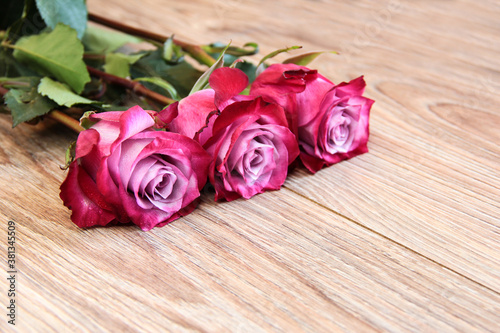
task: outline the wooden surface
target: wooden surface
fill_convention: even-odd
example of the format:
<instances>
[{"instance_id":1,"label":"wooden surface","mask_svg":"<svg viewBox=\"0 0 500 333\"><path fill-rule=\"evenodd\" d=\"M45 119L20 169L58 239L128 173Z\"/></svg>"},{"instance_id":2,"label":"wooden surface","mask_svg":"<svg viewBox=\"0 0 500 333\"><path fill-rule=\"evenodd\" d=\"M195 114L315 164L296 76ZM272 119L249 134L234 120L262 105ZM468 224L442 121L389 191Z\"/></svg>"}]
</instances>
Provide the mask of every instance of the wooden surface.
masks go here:
<instances>
[{"instance_id":1,"label":"wooden surface","mask_svg":"<svg viewBox=\"0 0 500 333\"><path fill-rule=\"evenodd\" d=\"M236 46L252 40L260 44L262 55L283 46L303 45L305 50L339 50L341 55L326 55L310 65L335 82L350 80L364 73L368 86L365 96L377 100L372 110L370 152L312 175L295 170L282 190L228 203L213 203L207 194L197 211L165 227L143 232L133 226L82 230L73 225L57 194L65 173L60 170L66 146L76 136L51 122L33 127L24 124L12 130L9 116L0 115L0 192L1 246L5 264L7 222L12 219L17 225L17 302L19 306L15 331L1 314L0 331L30 332L330 332L335 331L500 332L500 56L500 4L496 1L395 0L373 1L263 1L219 0L175 1L88 0L89 10L127 23L195 43L232 40ZM5 278L0 297L2 308L7 303Z\"/></svg>"}]
</instances>

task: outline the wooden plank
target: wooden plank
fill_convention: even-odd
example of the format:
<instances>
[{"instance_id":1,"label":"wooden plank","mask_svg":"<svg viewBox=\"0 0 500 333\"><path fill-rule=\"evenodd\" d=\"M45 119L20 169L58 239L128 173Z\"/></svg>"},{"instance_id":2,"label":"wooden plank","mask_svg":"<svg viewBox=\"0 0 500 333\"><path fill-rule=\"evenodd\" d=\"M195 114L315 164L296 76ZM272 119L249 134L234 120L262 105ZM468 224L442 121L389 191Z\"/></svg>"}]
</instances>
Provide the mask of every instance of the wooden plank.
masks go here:
<instances>
[{"instance_id":1,"label":"wooden plank","mask_svg":"<svg viewBox=\"0 0 500 333\"><path fill-rule=\"evenodd\" d=\"M61 128L43 124L34 129L22 124L12 136L8 117L0 116L0 138L4 144L0 170L2 184L6 191L0 193L0 213L2 221L13 220L17 223L19 327L23 331L42 330L50 332L72 329L78 331L126 331L139 326L145 331L171 330L180 331L297 331L366 330L415 331L429 330L494 331L499 328L500 296L432 261L358 225L285 189L232 203L212 203L210 194L204 194L204 202L194 213L168 226L145 233L132 226L80 230L69 221L69 212L61 205L57 195L64 173L55 167L62 162L66 134L57 134ZM6 186L13 176L16 188ZM1 227L6 232L6 222Z\"/></svg>"},{"instance_id":2,"label":"wooden plank","mask_svg":"<svg viewBox=\"0 0 500 333\"><path fill-rule=\"evenodd\" d=\"M372 136L369 154L335 166L312 177L300 172L291 177L288 187L293 190L376 231L493 289L500 290L500 178L499 141L500 115L496 107L500 102L500 75L494 68L500 65L497 55L499 43L491 44L491 40L497 40L498 21L490 18L498 16L498 5L492 13L492 7L470 8L475 15L464 16L465 7L425 7L407 3L407 10L402 12L410 25L421 27L411 34L412 40L407 40L410 34L406 29L401 38L391 30L384 41L385 48L368 48L373 59L391 59L375 67L366 67L369 86L366 94L376 100L371 119ZM393 61L398 61L397 66L401 71L412 74L394 76ZM463 32L474 23L480 26L463 37ZM453 29L442 29L448 22L454 22ZM360 63L366 63L364 58L360 57ZM426 65L417 69L419 63ZM425 44L425 39L434 41Z\"/></svg>"},{"instance_id":3,"label":"wooden plank","mask_svg":"<svg viewBox=\"0 0 500 333\"><path fill-rule=\"evenodd\" d=\"M500 154L495 133L486 123L500 123L499 115L490 114L483 123L485 130L470 124L459 127L453 122L461 115L481 117L483 112L454 106L419 107L415 106L404 107L404 111L388 104L383 107L385 113L377 113L376 107L372 119L373 132L369 154L335 166L312 177L300 172L290 178L290 188L407 246L496 290L500 290L500 245L499 226L500 206L498 200L500 196L499 159ZM429 101L441 92L436 88L432 91L407 85L389 82L381 85L380 95L386 92L397 98L396 103L406 99L416 99L420 96L428 96ZM454 119L436 118L435 110L453 113ZM411 115L411 121L402 116L404 112ZM461 128L471 128L465 133Z\"/></svg>"},{"instance_id":4,"label":"wooden plank","mask_svg":"<svg viewBox=\"0 0 500 333\"><path fill-rule=\"evenodd\" d=\"M259 43L263 54L280 47L299 44L311 49L344 51L339 57L325 56L313 65L336 82L365 74L369 84L366 94L377 101L373 110L371 152L313 175L295 170L283 190L229 203L214 204L206 193L200 209L168 226L145 233L132 226L80 230L69 221L69 213L58 199L58 188L65 175L59 169L67 144L75 135L49 122L35 127L22 125L11 131L9 118L0 114L0 214L3 236L9 219L17 222L19 331L206 331L211 332L316 331L500 331L499 152L498 144L500 75L498 3L492 0L451 2L389 0L381 2L316 2L301 0L292 2L214 1L197 0L168 6L160 0L144 0L140 6L129 0L88 1L91 10L128 23L198 43L232 40L236 46L252 40ZM10 329L2 319L0 331ZM1 292L0 303L5 304L6 294ZM5 242L0 242L2 253L6 253Z\"/></svg>"},{"instance_id":5,"label":"wooden plank","mask_svg":"<svg viewBox=\"0 0 500 333\"><path fill-rule=\"evenodd\" d=\"M299 176L291 177L290 188L459 272L496 290L500 290L499 193L498 160L499 114L494 106L499 104L500 82L498 47L500 41L498 16L500 12L498 3L491 1L476 3L468 1L455 4L430 2L390 1L358 6L338 2L318 3L296 1L294 5L278 8L280 3L268 3L264 8L248 2L233 1L226 5L217 4L213 6L200 1L179 11L197 22L190 37L201 43L203 39L231 34L236 42L244 43L249 36L259 41L264 51L276 46L276 35L285 45L302 44L310 48L344 50L339 59L321 59L315 63L327 75L345 80L364 73L369 83L367 94L376 100L372 118L372 155L323 173L322 179ZM120 8L116 16L127 15L133 20L151 16L157 22L162 14L148 11L136 16L116 2L109 2L113 8ZM164 12L175 21L178 16L171 7ZM350 187L354 184L367 190L362 196ZM165 26L174 31L177 25L165 22ZM273 21L272 25L260 24L258 20ZM246 34L235 34L236 26ZM322 183L330 184L325 192ZM330 17L324 13L336 13ZM247 17L257 18L252 22Z\"/></svg>"}]
</instances>

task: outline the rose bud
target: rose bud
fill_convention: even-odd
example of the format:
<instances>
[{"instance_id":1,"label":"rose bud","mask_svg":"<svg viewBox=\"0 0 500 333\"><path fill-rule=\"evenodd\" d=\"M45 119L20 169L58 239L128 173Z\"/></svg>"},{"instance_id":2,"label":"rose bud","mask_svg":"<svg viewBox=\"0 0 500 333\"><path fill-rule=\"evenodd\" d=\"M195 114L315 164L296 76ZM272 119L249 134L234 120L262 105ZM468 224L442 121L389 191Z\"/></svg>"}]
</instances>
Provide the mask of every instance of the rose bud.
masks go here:
<instances>
[{"instance_id":1,"label":"rose bud","mask_svg":"<svg viewBox=\"0 0 500 333\"><path fill-rule=\"evenodd\" d=\"M211 159L199 143L180 134L154 130L155 121L153 112L147 112L137 106L123 112L107 112L91 115L90 120L99 121L90 128L80 133L76 146L76 158L71 164L67 177L61 186L60 196L66 206L72 210L72 221L80 227L103 226L112 223L134 223L144 230L162 226L193 211L201 190L206 182L208 165Z\"/></svg>"},{"instance_id":2,"label":"rose bud","mask_svg":"<svg viewBox=\"0 0 500 333\"><path fill-rule=\"evenodd\" d=\"M335 85L316 71L305 67L292 64L279 64L271 66L258 76L252 85L250 96L261 96L267 101L277 103L284 108L290 128L297 136L300 149L300 159L307 169L314 173L324 167L358 155L368 151L367 145L369 133L369 112L374 101L362 96L366 85L362 76L348 83L343 83Z\"/></svg>"}]
</instances>

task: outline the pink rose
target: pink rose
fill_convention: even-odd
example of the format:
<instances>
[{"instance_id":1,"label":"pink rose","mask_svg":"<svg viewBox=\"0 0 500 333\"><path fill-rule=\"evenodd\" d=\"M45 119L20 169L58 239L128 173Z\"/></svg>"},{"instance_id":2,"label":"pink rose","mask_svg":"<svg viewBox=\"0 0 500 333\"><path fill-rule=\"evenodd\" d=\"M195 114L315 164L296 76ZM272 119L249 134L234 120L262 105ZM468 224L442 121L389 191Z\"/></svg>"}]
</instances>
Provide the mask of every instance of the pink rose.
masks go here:
<instances>
[{"instance_id":1,"label":"pink rose","mask_svg":"<svg viewBox=\"0 0 500 333\"><path fill-rule=\"evenodd\" d=\"M201 190L206 183L208 166L211 158L196 141L179 134L153 130L155 112L147 112L137 106L123 112L108 112L91 115L89 119L99 121L89 129L80 133L76 147L76 160L72 162L66 179L61 186L60 196L66 206L73 211L71 217L74 223L80 227L103 226L113 222L127 223L132 222L145 231L157 226L162 226L193 211Z\"/></svg>"},{"instance_id":2,"label":"pink rose","mask_svg":"<svg viewBox=\"0 0 500 333\"><path fill-rule=\"evenodd\" d=\"M214 71L209 80L210 85L213 89L197 92L160 113L160 118L171 118L172 114L179 114L170 124L169 129L196 138L213 157L209 169L209 180L216 190L215 200L224 199L230 201L241 197L248 198L265 191L279 189L286 179L288 167L296 158L299 153L295 137L288 128L284 112L280 106L264 102L261 98L254 98L238 95L248 84L248 77L239 69L221 68Z\"/></svg>"},{"instance_id":3,"label":"pink rose","mask_svg":"<svg viewBox=\"0 0 500 333\"><path fill-rule=\"evenodd\" d=\"M258 193L262 193L268 190L278 190L286 179L289 165L297 158L299 152L295 137L288 128L286 119L282 107L264 102L261 98L250 101L235 102L226 107L215 120L211 129L212 136L205 142L204 147L213 157L209 170L209 180L214 185L216 192L215 200L223 198L229 201L242 197L247 199Z\"/></svg>"},{"instance_id":4,"label":"pink rose","mask_svg":"<svg viewBox=\"0 0 500 333\"><path fill-rule=\"evenodd\" d=\"M285 110L290 128L297 136L300 149L300 159L309 170L314 173L324 167L358 155L368 151L367 145L369 133L369 112L374 101L362 96L366 85L362 76L348 83L343 83L335 85L314 70L292 64L282 65L278 64L271 66L258 76L251 88L250 96L261 96L267 101L277 103L282 106Z\"/></svg>"},{"instance_id":5,"label":"pink rose","mask_svg":"<svg viewBox=\"0 0 500 333\"><path fill-rule=\"evenodd\" d=\"M177 102L170 105L164 110L159 113L158 117L161 123L165 124L170 131L182 134L192 138L197 137L198 132L208 125L207 121L213 114L223 109L230 104L237 101L250 100L247 96L237 95L241 92L248 86L248 78L245 73L238 69L223 67L214 71L209 78L209 83L212 88L201 90ZM203 137L207 136L206 130Z\"/></svg>"}]
</instances>

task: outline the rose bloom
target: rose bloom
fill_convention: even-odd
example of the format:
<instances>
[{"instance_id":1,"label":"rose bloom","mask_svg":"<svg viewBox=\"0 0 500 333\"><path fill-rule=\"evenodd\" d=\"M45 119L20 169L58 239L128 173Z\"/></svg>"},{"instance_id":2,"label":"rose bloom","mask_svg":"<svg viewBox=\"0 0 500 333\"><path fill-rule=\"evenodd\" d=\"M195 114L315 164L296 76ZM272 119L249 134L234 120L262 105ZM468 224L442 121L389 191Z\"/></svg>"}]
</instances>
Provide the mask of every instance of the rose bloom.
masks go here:
<instances>
[{"instance_id":1,"label":"rose bloom","mask_svg":"<svg viewBox=\"0 0 500 333\"><path fill-rule=\"evenodd\" d=\"M369 151L367 145L369 134L369 112L374 101L362 96L366 85L363 77L335 85L316 71L305 67L292 64L277 64L271 66L258 76L252 85L250 96L262 96L265 100L279 104L284 108L290 128L297 136L300 149L300 158L307 169L314 173L322 168Z\"/></svg>"},{"instance_id":2,"label":"rose bloom","mask_svg":"<svg viewBox=\"0 0 500 333\"><path fill-rule=\"evenodd\" d=\"M81 132L77 140L75 160L71 163L67 177L61 186L60 196L66 206L71 209L73 222L80 227L102 226L112 223L134 223L144 230L149 230L156 226L162 226L193 211L207 178L207 167L211 160L209 156L199 143L180 134L154 130L154 112L147 112L137 106L123 112L107 112L91 115L90 120L99 121L89 129Z\"/></svg>"},{"instance_id":3,"label":"rose bloom","mask_svg":"<svg viewBox=\"0 0 500 333\"><path fill-rule=\"evenodd\" d=\"M209 82L212 89L200 91L161 112L160 117L171 118L173 113L178 115L169 125L169 129L193 137L213 156L209 168L209 180L216 190L215 200L224 199L229 201L242 197L247 199L259 193L279 189L286 179L289 165L297 158L299 151L295 137L289 129L284 111L279 105L265 102L264 99L238 95L248 84L248 78L240 69L220 68L212 73Z\"/></svg>"}]
</instances>

